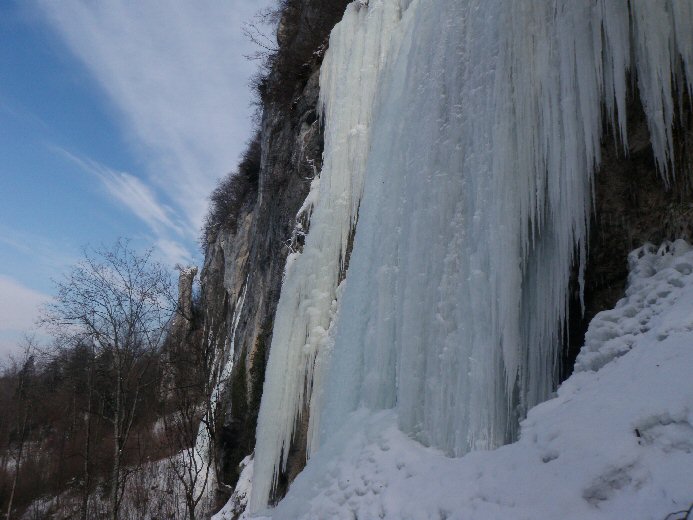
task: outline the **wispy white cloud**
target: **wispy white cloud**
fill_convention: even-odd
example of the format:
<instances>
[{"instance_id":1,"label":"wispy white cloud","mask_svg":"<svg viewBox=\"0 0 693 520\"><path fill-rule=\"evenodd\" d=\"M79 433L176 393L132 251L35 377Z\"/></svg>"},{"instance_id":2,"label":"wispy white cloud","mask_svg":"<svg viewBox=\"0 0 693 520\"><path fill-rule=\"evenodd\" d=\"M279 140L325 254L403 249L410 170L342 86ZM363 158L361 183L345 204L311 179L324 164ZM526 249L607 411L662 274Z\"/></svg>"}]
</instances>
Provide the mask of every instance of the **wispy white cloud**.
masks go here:
<instances>
[{"instance_id":1,"label":"wispy white cloud","mask_svg":"<svg viewBox=\"0 0 693 520\"><path fill-rule=\"evenodd\" d=\"M39 315L40 307L49 300L49 296L29 288L9 276L0 275L0 360L7 355L18 351L23 335L29 333L35 329L35 323Z\"/></svg>"},{"instance_id":2,"label":"wispy white cloud","mask_svg":"<svg viewBox=\"0 0 693 520\"><path fill-rule=\"evenodd\" d=\"M75 263L78 257L67 249L59 238L50 238L34 232L0 223L0 244L24 258L30 258L36 260L41 266L41 274L45 276L57 276L68 266Z\"/></svg>"},{"instance_id":3,"label":"wispy white cloud","mask_svg":"<svg viewBox=\"0 0 693 520\"><path fill-rule=\"evenodd\" d=\"M158 203L152 191L137 178L129 174L122 172L109 171L101 176L102 180L112 196L118 200L156 231L161 226L165 226L177 230L181 229L170 220L167 209Z\"/></svg>"},{"instance_id":4,"label":"wispy white cloud","mask_svg":"<svg viewBox=\"0 0 693 520\"><path fill-rule=\"evenodd\" d=\"M190 235L197 235L207 204L207 199L215 180L233 168L250 132L250 95L247 84L255 66L242 57L253 50L241 33L242 23L271 1L225 0L203 0L192 2L160 2L152 0L105 0L100 2L35 0L47 19L72 51L83 62L116 107L133 144L148 165L149 178L154 186L163 191L181 213L181 219ZM114 194L135 193L142 200L141 185L122 175L108 176ZM157 213L145 217L164 226L169 215Z\"/></svg>"},{"instance_id":5,"label":"wispy white cloud","mask_svg":"<svg viewBox=\"0 0 693 520\"><path fill-rule=\"evenodd\" d=\"M35 128L42 130L46 130L50 128L48 124L36 114L15 103L12 103L7 100L3 94L2 90L0 90L0 112L3 112L7 116Z\"/></svg>"},{"instance_id":6,"label":"wispy white cloud","mask_svg":"<svg viewBox=\"0 0 693 520\"><path fill-rule=\"evenodd\" d=\"M194 262L191 253L180 239L185 237L187 231L178 224L174 222L175 212L168 206L160 202L154 191L141 180L133 175L126 172L120 172L88 158L80 157L60 147L50 146L54 151L76 164L86 172L97 177L113 199L140 219L149 227L154 236L140 237L143 242L152 243L157 259L169 268L173 268L177 264L188 265Z\"/></svg>"},{"instance_id":7,"label":"wispy white cloud","mask_svg":"<svg viewBox=\"0 0 693 520\"><path fill-rule=\"evenodd\" d=\"M183 233L183 229L172 221L172 209L161 203L154 192L143 181L131 174L114 170L92 159L80 157L62 148L53 147L54 150L78 165L84 170L96 176L102 183L112 198L129 210L150 227L152 231L159 235L170 229L178 233Z\"/></svg>"},{"instance_id":8,"label":"wispy white cloud","mask_svg":"<svg viewBox=\"0 0 693 520\"><path fill-rule=\"evenodd\" d=\"M156 242L154 247L158 257L168 267L172 267L177 265L184 266L188 266L193 262L189 252L183 245L176 241L164 238L160 238Z\"/></svg>"},{"instance_id":9,"label":"wispy white cloud","mask_svg":"<svg viewBox=\"0 0 693 520\"><path fill-rule=\"evenodd\" d=\"M100 180L112 198L139 218L146 224L154 234L153 242L154 251L158 259L170 269L177 264L186 265L193 263L192 255L187 247L178 240L170 237L180 237L186 234L184 229L173 221L174 215L173 210L159 201L154 191L138 178L126 172L117 171L90 159L79 157L61 148L53 147L54 150L78 165L85 171L94 175ZM146 239L143 241L151 243L151 240Z\"/></svg>"}]
</instances>

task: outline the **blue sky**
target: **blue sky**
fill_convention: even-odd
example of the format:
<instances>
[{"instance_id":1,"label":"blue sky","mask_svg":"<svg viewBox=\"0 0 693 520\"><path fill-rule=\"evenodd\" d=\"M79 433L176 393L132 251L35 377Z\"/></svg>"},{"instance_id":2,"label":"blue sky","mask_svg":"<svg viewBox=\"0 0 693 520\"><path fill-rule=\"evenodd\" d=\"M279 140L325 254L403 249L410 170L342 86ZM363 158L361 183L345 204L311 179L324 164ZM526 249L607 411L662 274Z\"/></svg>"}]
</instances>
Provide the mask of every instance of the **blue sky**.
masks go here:
<instances>
[{"instance_id":1,"label":"blue sky","mask_svg":"<svg viewBox=\"0 0 693 520\"><path fill-rule=\"evenodd\" d=\"M33 329L38 307L50 297L53 279L60 277L79 259L83 245L111 244L117 237L130 237L138 248L154 247L159 260L168 265L201 262L197 239L209 196L217 179L233 169L251 131L251 95L247 85L256 65L243 57L254 50L240 29L259 9L274 2L241 0L102 0L95 2L84 0L0 1L0 359L14 349L21 335Z\"/></svg>"}]
</instances>

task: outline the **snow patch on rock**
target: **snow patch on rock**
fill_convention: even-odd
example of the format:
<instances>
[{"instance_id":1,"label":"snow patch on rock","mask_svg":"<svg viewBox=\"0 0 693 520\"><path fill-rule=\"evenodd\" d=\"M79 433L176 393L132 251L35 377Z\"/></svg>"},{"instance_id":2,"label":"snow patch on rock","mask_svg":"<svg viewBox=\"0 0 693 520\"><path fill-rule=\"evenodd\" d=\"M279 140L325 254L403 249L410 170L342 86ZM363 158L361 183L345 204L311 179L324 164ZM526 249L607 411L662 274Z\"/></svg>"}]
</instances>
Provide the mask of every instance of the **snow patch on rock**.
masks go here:
<instances>
[{"instance_id":1,"label":"snow patch on rock","mask_svg":"<svg viewBox=\"0 0 693 520\"><path fill-rule=\"evenodd\" d=\"M246 510L248 501L252 487L254 468L254 463L253 454L245 457L240 464L241 472L240 476L233 493L226 505L216 514L211 517L211 520L244 520L249 518Z\"/></svg>"}]
</instances>

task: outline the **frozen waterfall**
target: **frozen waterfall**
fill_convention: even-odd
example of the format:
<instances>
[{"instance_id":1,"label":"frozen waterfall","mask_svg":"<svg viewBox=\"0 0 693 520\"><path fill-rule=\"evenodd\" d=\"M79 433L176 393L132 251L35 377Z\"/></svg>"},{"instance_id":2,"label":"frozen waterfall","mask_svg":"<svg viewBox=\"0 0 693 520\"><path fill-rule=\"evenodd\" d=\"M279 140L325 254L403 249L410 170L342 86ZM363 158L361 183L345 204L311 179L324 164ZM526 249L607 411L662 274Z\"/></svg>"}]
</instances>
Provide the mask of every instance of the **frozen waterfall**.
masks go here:
<instances>
[{"instance_id":1,"label":"frozen waterfall","mask_svg":"<svg viewBox=\"0 0 693 520\"><path fill-rule=\"evenodd\" d=\"M279 468L285 463L297 419L310 406L310 450L319 449L320 439L333 434L355 408L395 408L401 430L422 442L458 456L470 450L492 448L513 439L525 409L547 398L555 386L561 334L566 317L569 276L573 262L584 263L591 201L592 176L600 160L600 144L606 120L626 144L626 90L634 77L649 124L654 152L663 175L671 176L674 93L693 92L693 3L686 0L412 0L373 0L351 4L332 34L320 77L325 131L324 168L310 198L312 215L304 250L289 257L277 313L258 426L252 511L265 507ZM345 284L340 287L350 236L357 226Z\"/></svg>"}]
</instances>

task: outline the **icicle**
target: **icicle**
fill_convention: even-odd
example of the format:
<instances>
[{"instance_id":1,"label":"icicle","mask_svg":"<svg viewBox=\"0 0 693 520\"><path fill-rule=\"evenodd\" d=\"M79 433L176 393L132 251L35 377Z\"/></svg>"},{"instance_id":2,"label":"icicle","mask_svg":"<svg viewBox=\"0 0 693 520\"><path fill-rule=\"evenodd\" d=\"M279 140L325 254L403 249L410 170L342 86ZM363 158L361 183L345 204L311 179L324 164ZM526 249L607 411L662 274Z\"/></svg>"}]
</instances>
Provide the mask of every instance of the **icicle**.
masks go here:
<instances>
[{"instance_id":1,"label":"icicle","mask_svg":"<svg viewBox=\"0 0 693 520\"><path fill-rule=\"evenodd\" d=\"M640 93L646 106L662 107L649 118L652 127L661 126L655 151L663 169L670 159L671 84L668 78L659 84L651 70L676 70L669 64L689 54L691 35L676 27L676 38L671 38L671 2L628 2L564 2L442 2L434 6L414 2L397 57L383 75L379 96L383 100L374 119L364 199L335 344L323 421L327 432L333 431L347 412L360 404L376 407L397 405L402 428L424 441L459 455L472 448L495 446L512 436L518 413L546 398L553 388L571 265L576 247L584 264L593 172L600 160L601 108L604 102L618 131L625 138L626 77L633 47L638 74L646 74L649 84ZM666 24L650 49L644 44L646 26L655 31L656 24ZM654 69L647 60L662 60Z\"/></svg>"},{"instance_id":2,"label":"icicle","mask_svg":"<svg viewBox=\"0 0 693 520\"><path fill-rule=\"evenodd\" d=\"M245 300L246 291L248 280L247 276L237 302L232 319L232 326L228 341L229 345L226 350L216 362L218 368L223 357L226 361L223 364L223 369L219 372L217 368L213 370L213 373L218 373L216 385L215 383L210 403L210 409L214 410L221 393L225 389L226 384L232 373L234 365L235 347L235 338Z\"/></svg>"}]
</instances>

